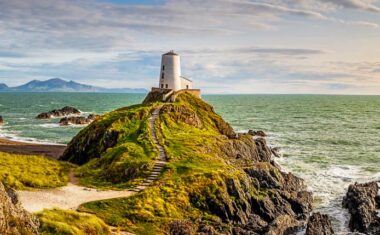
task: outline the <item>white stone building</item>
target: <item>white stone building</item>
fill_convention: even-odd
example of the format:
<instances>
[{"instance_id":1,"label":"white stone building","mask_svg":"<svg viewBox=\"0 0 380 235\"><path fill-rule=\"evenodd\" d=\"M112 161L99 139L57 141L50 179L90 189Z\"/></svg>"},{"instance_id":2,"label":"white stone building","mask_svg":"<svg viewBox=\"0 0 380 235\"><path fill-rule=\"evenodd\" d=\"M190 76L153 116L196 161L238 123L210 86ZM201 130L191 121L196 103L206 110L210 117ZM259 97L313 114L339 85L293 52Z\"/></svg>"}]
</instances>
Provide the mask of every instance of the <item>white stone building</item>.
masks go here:
<instances>
[{"instance_id":1,"label":"white stone building","mask_svg":"<svg viewBox=\"0 0 380 235\"><path fill-rule=\"evenodd\" d=\"M183 90L188 89L192 89L192 84L193 82L189 79L181 76L180 56L172 51L169 52L162 55L161 68L159 83L159 88L162 89L169 89L175 91Z\"/></svg>"}]
</instances>

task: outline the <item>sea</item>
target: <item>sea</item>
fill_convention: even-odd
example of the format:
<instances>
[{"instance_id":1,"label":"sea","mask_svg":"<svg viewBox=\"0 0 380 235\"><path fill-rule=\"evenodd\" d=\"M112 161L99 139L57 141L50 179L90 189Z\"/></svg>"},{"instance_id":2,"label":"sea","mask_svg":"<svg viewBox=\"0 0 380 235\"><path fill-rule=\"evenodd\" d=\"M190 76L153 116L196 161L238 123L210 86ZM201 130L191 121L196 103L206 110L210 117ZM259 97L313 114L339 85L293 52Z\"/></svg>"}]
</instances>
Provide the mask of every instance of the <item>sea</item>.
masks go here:
<instances>
[{"instance_id":1,"label":"sea","mask_svg":"<svg viewBox=\"0 0 380 235\"><path fill-rule=\"evenodd\" d=\"M380 96L349 96L327 95L203 95L202 98L213 106L218 113L234 127L236 131L243 132L249 130L262 130L268 134L267 141L270 146L279 147L282 156L276 160L285 172L291 172L305 180L309 190L313 192L315 210L331 216L335 231L343 232L347 231L348 213L341 208L341 202L349 183L380 180ZM57 119L47 120L38 120L34 118L37 114L66 106L76 107L86 114L94 113L103 114L118 108L138 103L144 99L145 94L67 93L0 93L0 115L4 117L5 124L0 127L0 137L23 141L34 142L66 144L85 126L60 126Z\"/></svg>"}]
</instances>

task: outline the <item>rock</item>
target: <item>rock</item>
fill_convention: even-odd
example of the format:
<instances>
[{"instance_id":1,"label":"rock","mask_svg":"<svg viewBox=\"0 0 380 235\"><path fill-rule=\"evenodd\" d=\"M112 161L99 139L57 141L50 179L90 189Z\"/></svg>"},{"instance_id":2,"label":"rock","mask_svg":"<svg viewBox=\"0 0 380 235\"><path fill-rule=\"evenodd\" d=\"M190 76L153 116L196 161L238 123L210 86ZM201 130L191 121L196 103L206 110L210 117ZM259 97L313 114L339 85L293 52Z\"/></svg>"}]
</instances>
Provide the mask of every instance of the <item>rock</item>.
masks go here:
<instances>
[{"instance_id":1,"label":"rock","mask_svg":"<svg viewBox=\"0 0 380 235\"><path fill-rule=\"evenodd\" d=\"M333 230L331 222L328 216L328 215L321 214L317 212L318 213L313 213L310 217L308 222L306 231L305 235L331 235L335 234Z\"/></svg>"},{"instance_id":2,"label":"rock","mask_svg":"<svg viewBox=\"0 0 380 235\"><path fill-rule=\"evenodd\" d=\"M33 235L38 234L39 222L37 218L23 209L18 201L17 195L14 190L6 189L0 181L0 234L8 234L17 235L28 234Z\"/></svg>"},{"instance_id":3,"label":"rock","mask_svg":"<svg viewBox=\"0 0 380 235\"><path fill-rule=\"evenodd\" d=\"M221 235L221 233L217 232L218 231L214 228L215 227L208 224L200 224L198 228L197 234L200 235Z\"/></svg>"},{"instance_id":4,"label":"rock","mask_svg":"<svg viewBox=\"0 0 380 235\"><path fill-rule=\"evenodd\" d=\"M192 222L188 220L173 220L169 225L169 234L172 235L190 235L194 234L195 230L194 226Z\"/></svg>"},{"instance_id":5,"label":"rock","mask_svg":"<svg viewBox=\"0 0 380 235\"><path fill-rule=\"evenodd\" d=\"M60 117L72 115L79 115L80 113L81 112L77 109L73 107L72 107L67 106L61 109L53 110L50 110L52 111L42 113L36 116L36 119L48 119L56 117Z\"/></svg>"},{"instance_id":6,"label":"rock","mask_svg":"<svg viewBox=\"0 0 380 235\"><path fill-rule=\"evenodd\" d=\"M280 158L281 157L280 148L278 147L271 147L270 149L272 154L276 157Z\"/></svg>"},{"instance_id":7,"label":"rock","mask_svg":"<svg viewBox=\"0 0 380 235\"><path fill-rule=\"evenodd\" d=\"M349 186L347 193L343 200L343 207L348 209L351 216L349 223L350 230L353 232L360 232L368 234L380 234L380 218L377 214L376 210L378 207L376 200L378 200L378 195L379 187L376 182L370 182L368 183L356 183Z\"/></svg>"},{"instance_id":8,"label":"rock","mask_svg":"<svg viewBox=\"0 0 380 235\"><path fill-rule=\"evenodd\" d=\"M92 114L90 114L87 118L91 120L94 120L100 117L100 115Z\"/></svg>"},{"instance_id":9,"label":"rock","mask_svg":"<svg viewBox=\"0 0 380 235\"><path fill-rule=\"evenodd\" d=\"M4 117L0 116L0 124L1 126L4 122L3 118Z\"/></svg>"},{"instance_id":10,"label":"rock","mask_svg":"<svg viewBox=\"0 0 380 235\"><path fill-rule=\"evenodd\" d=\"M71 124L78 125L84 125L89 124L97 118L99 117L99 115L91 114L87 117L79 116L65 117L60 120L60 125L66 126Z\"/></svg>"},{"instance_id":11,"label":"rock","mask_svg":"<svg viewBox=\"0 0 380 235\"><path fill-rule=\"evenodd\" d=\"M267 136L265 132L260 130L259 131L249 130L248 133L249 135L256 136L265 137Z\"/></svg>"},{"instance_id":12,"label":"rock","mask_svg":"<svg viewBox=\"0 0 380 235\"><path fill-rule=\"evenodd\" d=\"M269 229L266 235L275 235L286 234L290 234L298 230L302 225L302 224L293 217L288 215L280 215L269 225Z\"/></svg>"}]
</instances>

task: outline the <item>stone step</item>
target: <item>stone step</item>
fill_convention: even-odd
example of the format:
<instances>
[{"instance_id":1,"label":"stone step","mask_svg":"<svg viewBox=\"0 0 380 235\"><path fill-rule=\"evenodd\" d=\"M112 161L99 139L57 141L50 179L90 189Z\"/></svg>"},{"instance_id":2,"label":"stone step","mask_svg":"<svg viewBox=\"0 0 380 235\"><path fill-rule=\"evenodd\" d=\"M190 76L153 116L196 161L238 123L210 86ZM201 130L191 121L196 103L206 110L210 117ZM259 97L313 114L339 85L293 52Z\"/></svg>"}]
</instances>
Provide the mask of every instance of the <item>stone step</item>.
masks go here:
<instances>
[{"instance_id":1,"label":"stone step","mask_svg":"<svg viewBox=\"0 0 380 235\"><path fill-rule=\"evenodd\" d=\"M146 186L140 185L135 188L138 190L143 190L147 187Z\"/></svg>"}]
</instances>

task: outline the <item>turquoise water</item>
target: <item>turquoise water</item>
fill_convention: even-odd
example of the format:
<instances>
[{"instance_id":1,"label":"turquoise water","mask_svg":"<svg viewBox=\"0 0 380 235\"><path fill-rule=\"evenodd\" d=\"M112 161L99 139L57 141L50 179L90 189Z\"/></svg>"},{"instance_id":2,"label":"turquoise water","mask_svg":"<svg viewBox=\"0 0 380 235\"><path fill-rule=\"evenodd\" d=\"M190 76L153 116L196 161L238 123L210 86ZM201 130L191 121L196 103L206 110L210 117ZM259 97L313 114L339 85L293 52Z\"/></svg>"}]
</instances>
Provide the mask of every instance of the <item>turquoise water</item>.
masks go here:
<instances>
[{"instance_id":1,"label":"turquoise water","mask_svg":"<svg viewBox=\"0 0 380 235\"><path fill-rule=\"evenodd\" d=\"M204 95L203 99L212 104L217 112L223 116L237 131L244 131L250 129L263 130L269 134L267 139L269 144L280 147L283 157L276 159L286 171L290 171L305 179L310 190L314 192L315 204L317 209L333 217L336 230L345 231L347 216L340 208L341 199L347 186L354 181L366 181L380 178L380 96L334 96L312 95ZM42 93L0 93L0 113L4 118L7 124L0 128L0 136L24 140L61 143L67 143L83 126L60 127L57 123L58 119L47 121L33 119L38 113L69 105L76 107L86 113L96 113L101 114L122 106L126 106L141 102L145 95L139 94L124 94Z\"/></svg>"}]
</instances>

